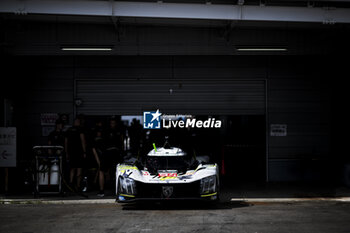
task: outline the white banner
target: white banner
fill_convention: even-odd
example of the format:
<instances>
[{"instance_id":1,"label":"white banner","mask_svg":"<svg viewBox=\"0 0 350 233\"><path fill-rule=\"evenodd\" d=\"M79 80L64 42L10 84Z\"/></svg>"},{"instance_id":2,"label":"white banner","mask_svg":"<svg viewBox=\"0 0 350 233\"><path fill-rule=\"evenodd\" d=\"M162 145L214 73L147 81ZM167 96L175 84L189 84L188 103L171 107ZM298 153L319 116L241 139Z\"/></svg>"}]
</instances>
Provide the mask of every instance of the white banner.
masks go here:
<instances>
[{"instance_id":1,"label":"white banner","mask_svg":"<svg viewBox=\"0 0 350 233\"><path fill-rule=\"evenodd\" d=\"M16 167L16 128L14 127L0 127L0 167Z\"/></svg>"}]
</instances>

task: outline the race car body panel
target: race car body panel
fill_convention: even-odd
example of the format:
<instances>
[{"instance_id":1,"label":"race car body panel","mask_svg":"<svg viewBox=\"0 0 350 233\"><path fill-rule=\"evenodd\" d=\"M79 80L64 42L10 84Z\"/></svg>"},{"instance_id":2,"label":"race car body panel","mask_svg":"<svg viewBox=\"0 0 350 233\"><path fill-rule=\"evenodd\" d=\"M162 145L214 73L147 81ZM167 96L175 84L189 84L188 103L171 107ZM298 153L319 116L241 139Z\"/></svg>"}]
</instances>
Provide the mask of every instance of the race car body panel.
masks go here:
<instances>
[{"instance_id":1,"label":"race car body panel","mask_svg":"<svg viewBox=\"0 0 350 233\"><path fill-rule=\"evenodd\" d=\"M168 149L161 148L150 151L147 156L143 167L141 166L122 164L118 164L116 170L116 193L118 202L126 202L138 200L175 199L208 199L213 200L217 199L219 186L219 172L217 164L189 163L186 159L186 153L178 148L172 148ZM191 166L191 164L196 166Z\"/></svg>"}]
</instances>

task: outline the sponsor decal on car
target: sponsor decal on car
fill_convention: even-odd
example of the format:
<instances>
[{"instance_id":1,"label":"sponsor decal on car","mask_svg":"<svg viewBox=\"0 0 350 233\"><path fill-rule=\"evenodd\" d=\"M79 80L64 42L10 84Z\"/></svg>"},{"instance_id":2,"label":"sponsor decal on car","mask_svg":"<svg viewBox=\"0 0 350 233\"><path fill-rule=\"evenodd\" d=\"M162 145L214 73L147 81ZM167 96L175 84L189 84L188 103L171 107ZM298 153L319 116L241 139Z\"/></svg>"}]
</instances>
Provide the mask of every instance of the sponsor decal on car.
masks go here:
<instances>
[{"instance_id":1,"label":"sponsor decal on car","mask_svg":"<svg viewBox=\"0 0 350 233\"><path fill-rule=\"evenodd\" d=\"M145 176L149 176L151 174L147 171L142 171L142 175Z\"/></svg>"},{"instance_id":2,"label":"sponsor decal on car","mask_svg":"<svg viewBox=\"0 0 350 233\"><path fill-rule=\"evenodd\" d=\"M192 175L196 172L193 170L189 170L191 171L187 171L185 175Z\"/></svg>"},{"instance_id":3,"label":"sponsor decal on car","mask_svg":"<svg viewBox=\"0 0 350 233\"><path fill-rule=\"evenodd\" d=\"M158 179L162 181L167 180L178 179L178 177L161 177Z\"/></svg>"},{"instance_id":4,"label":"sponsor decal on car","mask_svg":"<svg viewBox=\"0 0 350 233\"><path fill-rule=\"evenodd\" d=\"M161 177L177 177L177 173L159 173L158 176Z\"/></svg>"},{"instance_id":5,"label":"sponsor decal on car","mask_svg":"<svg viewBox=\"0 0 350 233\"><path fill-rule=\"evenodd\" d=\"M119 173L120 172L124 172L130 170L137 170L139 169L135 166L123 165L122 165L118 166Z\"/></svg>"}]
</instances>

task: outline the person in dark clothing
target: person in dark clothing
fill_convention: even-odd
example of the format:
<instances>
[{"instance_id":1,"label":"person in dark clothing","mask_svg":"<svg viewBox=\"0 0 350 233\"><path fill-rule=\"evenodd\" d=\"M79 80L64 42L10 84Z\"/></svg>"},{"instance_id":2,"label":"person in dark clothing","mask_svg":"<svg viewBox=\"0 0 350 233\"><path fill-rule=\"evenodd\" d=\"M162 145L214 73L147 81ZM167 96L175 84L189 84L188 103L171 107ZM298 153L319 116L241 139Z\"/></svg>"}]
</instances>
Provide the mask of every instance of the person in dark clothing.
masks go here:
<instances>
[{"instance_id":1,"label":"person in dark clothing","mask_svg":"<svg viewBox=\"0 0 350 233\"><path fill-rule=\"evenodd\" d=\"M93 143L92 149L96 162L98 166L99 186L99 191L98 196L103 197L104 195L104 180L105 172L107 172L110 164L111 164L111 160L110 156L107 156L106 151L106 146L104 138L102 136L102 129L97 128L95 129L96 135L96 136Z\"/></svg>"},{"instance_id":2,"label":"person in dark clothing","mask_svg":"<svg viewBox=\"0 0 350 233\"><path fill-rule=\"evenodd\" d=\"M120 162L121 158L121 154L123 150L123 142L124 138L123 136L121 127L119 127L118 128L116 119L112 118L110 121L109 129L106 131L104 139L105 139L106 147L106 154L111 157L113 163L114 162L115 163Z\"/></svg>"},{"instance_id":3,"label":"person in dark clothing","mask_svg":"<svg viewBox=\"0 0 350 233\"><path fill-rule=\"evenodd\" d=\"M99 165L99 182L100 190L97 196L103 197L104 195L105 174L108 175L112 168L114 168L117 163L121 161L121 154L123 150L123 135L120 128L117 127L117 121L113 117L110 121L109 127L106 131L102 138L100 132L98 132L98 136L95 140L93 151L96 160Z\"/></svg>"},{"instance_id":4,"label":"person in dark clothing","mask_svg":"<svg viewBox=\"0 0 350 233\"><path fill-rule=\"evenodd\" d=\"M70 183L72 184L74 180L74 177L76 177L76 186L79 191L82 177L82 171L84 160L86 157L86 142L84 133L81 131L80 126L80 121L79 119L75 119L74 124L71 128L68 129L66 133L65 143L66 157L68 161L69 159L70 171Z\"/></svg>"},{"instance_id":5,"label":"person in dark clothing","mask_svg":"<svg viewBox=\"0 0 350 233\"><path fill-rule=\"evenodd\" d=\"M91 148L91 147L89 148L90 144L89 146L90 143L93 139L93 135L90 128L87 127L86 124L85 116L81 114L77 117L80 121L80 125L79 127L80 129L82 134L84 134L86 144L87 152L90 152Z\"/></svg>"},{"instance_id":6,"label":"person in dark clothing","mask_svg":"<svg viewBox=\"0 0 350 233\"><path fill-rule=\"evenodd\" d=\"M63 146L64 148L65 141L65 137L63 131L63 122L59 120L57 120L56 123L55 130L50 133L48 137L48 145L55 146Z\"/></svg>"},{"instance_id":7,"label":"person in dark clothing","mask_svg":"<svg viewBox=\"0 0 350 233\"><path fill-rule=\"evenodd\" d=\"M131 123L131 125L128 131L130 138L130 144L131 152L134 156L138 156L140 152L140 150L142 146L143 140L142 142L143 137L142 124L141 126L140 121L134 118Z\"/></svg>"},{"instance_id":8,"label":"person in dark clothing","mask_svg":"<svg viewBox=\"0 0 350 233\"><path fill-rule=\"evenodd\" d=\"M103 130L104 126L103 122L102 120L98 120L95 124L95 125L92 129L93 133L94 131L94 136L96 135L97 131L102 130Z\"/></svg>"},{"instance_id":9,"label":"person in dark clothing","mask_svg":"<svg viewBox=\"0 0 350 233\"><path fill-rule=\"evenodd\" d=\"M92 158L92 149L91 145L94 137L93 133L89 127L87 127L86 123L86 119L84 115L83 114L79 114L77 117L80 121L80 128L81 132L84 136L85 140L85 146L86 156L83 160L82 169L82 174L81 176L83 177L82 187L81 191L84 192L86 192L88 188L88 171L90 159Z\"/></svg>"}]
</instances>

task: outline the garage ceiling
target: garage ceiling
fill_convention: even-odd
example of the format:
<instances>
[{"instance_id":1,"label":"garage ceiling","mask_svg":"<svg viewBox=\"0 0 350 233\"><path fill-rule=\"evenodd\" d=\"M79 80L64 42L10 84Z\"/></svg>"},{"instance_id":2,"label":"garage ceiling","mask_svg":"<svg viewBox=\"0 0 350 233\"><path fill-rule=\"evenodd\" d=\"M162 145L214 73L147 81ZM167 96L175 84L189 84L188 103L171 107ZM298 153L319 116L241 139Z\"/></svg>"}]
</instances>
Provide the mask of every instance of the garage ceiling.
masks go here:
<instances>
[{"instance_id":1,"label":"garage ceiling","mask_svg":"<svg viewBox=\"0 0 350 233\"><path fill-rule=\"evenodd\" d=\"M0 52L5 54L22 55L199 55L280 54L296 55L313 54L327 54L348 51L349 47L350 12L349 1L313 1L308 3L304 1L242 1L225 1L210 1L210 4L204 4L209 1L185 1L174 3L167 1L158 2L152 1L107 1L85 0L75 1L51 0L47 1L29 0L2 0L0 4L0 24L2 28L0 35ZM111 51L102 52L69 52L60 50L65 46L111 47ZM255 47L287 48L285 52L257 52L239 52L238 47Z\"/></svg>"},{"instance_id":2,"label":"garage ceiling","mask_svg":"<svg viewBox=\"0 0 350 233\"><path fill-rule=\"evenodd\" d=\"M155 2L141 1L143 2L125 1L94 1L90 0L72 1L62 1L18 0L5 0L0 2L0 13L31 14L75 15L86 16L125 17L165 18L186 19L236 20L245 21L274 21L297 22L318 22L330 24L339 23L350 23L350 9L346 8L347 2L342 1L341 8L334 7L331 1L323 2L320 7L318 1L309 2L304 6L305 2L297 1L293 4L291 2L287 2L261 1L258 5L248 4L243 0L237 1L238 4L227 3L221 4L215 4L215 2L207 1L200 3L170 3L161 1ZM338 2L332 1L337 6Z\"/></svg>"}]
</instances>

